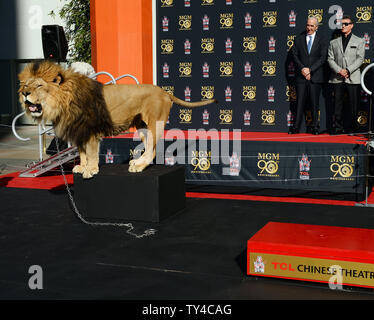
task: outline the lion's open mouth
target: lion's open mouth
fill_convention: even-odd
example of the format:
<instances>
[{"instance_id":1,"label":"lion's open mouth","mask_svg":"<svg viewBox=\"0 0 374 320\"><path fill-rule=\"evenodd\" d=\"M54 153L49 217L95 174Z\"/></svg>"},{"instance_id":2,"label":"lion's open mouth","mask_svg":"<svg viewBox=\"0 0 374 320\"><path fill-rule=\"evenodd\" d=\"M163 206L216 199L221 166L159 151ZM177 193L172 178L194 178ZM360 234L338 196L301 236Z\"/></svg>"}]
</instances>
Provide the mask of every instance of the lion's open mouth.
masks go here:
<instances>
[{"instance_id":1,"label":"lion's open mouth","mask_svg":"<svg viewBox=\"0 0 374 320\"><path fill-rule=\"evenodd\" d=\"M41 104L33 104L30 102L29 101L25 101L25 104L26 106L32 114L36 114L34 115L41 114L42 112L42 108Z\"/></svg>"}]
</instances>

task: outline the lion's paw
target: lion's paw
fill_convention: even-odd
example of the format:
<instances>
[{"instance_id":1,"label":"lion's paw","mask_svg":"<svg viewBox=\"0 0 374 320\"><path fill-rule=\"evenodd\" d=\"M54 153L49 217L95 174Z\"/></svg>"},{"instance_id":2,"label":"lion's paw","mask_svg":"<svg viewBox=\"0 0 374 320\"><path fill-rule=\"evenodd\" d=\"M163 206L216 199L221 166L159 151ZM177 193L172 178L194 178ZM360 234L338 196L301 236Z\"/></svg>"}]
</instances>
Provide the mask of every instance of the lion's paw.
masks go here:
<instances>
[{"instance_id":1,"label":"lion's paw","mask_svg":"<svg viewBox=\"0 0 374 320\"><path fill-rule=\"evenodd\" d=\"M83 173L85 168L84 167L80 165L76 165L76 167L75 165L72 171L74 172L72 173Z\"/></svg>"},{"instance_id":2,"label":"lion's paw","mask_svg":"<svg viewBox=\"0 0 374 320\"><path fill-rule=\"evenodd\" d=\"M82 175L84 179L88 179L91 178L99 172L99 169L97 168L90 168L86 167L84 170Z\"/></svg>"},{"instance_id":3,"label":"lion's paw","mask_svg":"<svg viewBox=\"0 0 374 320\"><path fill-rule=\"evenodd\" d=\"M128 171L134 173L138 172L142 172L144 170L145 166L143 165L133 165L129 166L129 167Z\"/></svg>"}]
</instances>

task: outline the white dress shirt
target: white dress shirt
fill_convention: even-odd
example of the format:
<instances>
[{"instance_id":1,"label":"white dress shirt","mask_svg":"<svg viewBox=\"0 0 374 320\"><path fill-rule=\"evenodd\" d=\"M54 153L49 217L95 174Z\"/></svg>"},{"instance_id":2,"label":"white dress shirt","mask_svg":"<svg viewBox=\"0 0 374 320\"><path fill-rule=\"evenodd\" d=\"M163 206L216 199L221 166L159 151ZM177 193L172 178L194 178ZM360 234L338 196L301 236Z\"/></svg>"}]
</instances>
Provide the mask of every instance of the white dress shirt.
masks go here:
<instances>
[{"instance_id":1,"label":"white dress shirt","mask_svg":"<svg viewBox=\"0 0 374 320\"><path fill-rule=\"evenodd\" d=\"M314 34L308 35L307 33L306 38L306 43L308 48L308 46L309 38L311 42L312 40L311 47L312 47L314 41L315 35L316 37L316 32L312 33ZM311 35L311 40L310 38Z\"/></svg>"}]
</instances>

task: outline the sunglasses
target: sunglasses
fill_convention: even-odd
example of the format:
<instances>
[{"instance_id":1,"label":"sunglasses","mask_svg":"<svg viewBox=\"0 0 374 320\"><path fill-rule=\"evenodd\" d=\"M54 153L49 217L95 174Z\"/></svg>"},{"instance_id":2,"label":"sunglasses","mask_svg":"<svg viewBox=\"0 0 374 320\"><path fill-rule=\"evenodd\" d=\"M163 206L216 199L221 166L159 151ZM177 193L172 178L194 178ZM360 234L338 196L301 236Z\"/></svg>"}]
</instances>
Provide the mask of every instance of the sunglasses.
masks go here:
<instances>
[{"instance_id":1,"label":"sunglasses","mask_svg":"<svg viewBox=\"0 0 374 320\"><path fill-rule=\"evenodd\" d=\"M344 22L343 24L342 22L342 26L347 26L353 23L348 23Z\"/></svg>"}]
</instances>

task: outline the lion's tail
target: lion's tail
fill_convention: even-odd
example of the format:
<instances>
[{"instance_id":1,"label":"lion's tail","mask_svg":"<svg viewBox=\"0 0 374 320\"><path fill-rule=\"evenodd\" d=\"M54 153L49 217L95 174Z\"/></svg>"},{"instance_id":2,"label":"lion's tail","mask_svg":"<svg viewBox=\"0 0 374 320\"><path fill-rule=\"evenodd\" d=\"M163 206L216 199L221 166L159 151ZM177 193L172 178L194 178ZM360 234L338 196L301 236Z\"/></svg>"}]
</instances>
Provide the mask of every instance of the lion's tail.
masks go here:
<instances>
[{"instance_id":1,"label":"lion's tail","mask_svg":"<svg viewBox=\"0 0 374 320\"><path fill-rule=\"evenodd\" d=\"M204 100L197 102L187 102L180 99L172 95L170 95L170 99L175 103L182 106L190 108L204 106L213 103L217 103L219 102L215 99L212 99Z\"/></svg>"}]
</instances>

